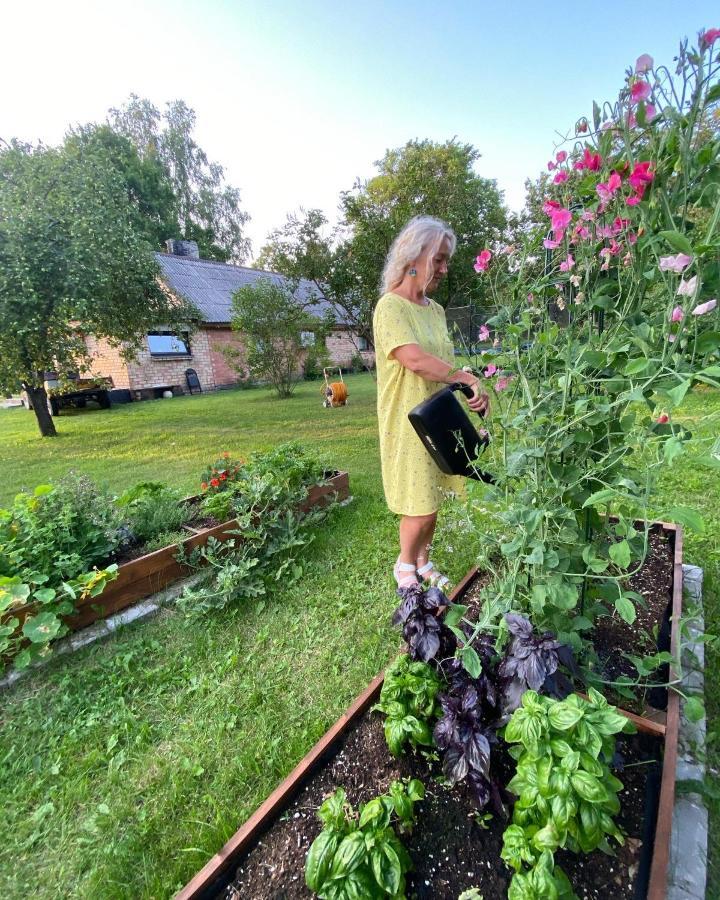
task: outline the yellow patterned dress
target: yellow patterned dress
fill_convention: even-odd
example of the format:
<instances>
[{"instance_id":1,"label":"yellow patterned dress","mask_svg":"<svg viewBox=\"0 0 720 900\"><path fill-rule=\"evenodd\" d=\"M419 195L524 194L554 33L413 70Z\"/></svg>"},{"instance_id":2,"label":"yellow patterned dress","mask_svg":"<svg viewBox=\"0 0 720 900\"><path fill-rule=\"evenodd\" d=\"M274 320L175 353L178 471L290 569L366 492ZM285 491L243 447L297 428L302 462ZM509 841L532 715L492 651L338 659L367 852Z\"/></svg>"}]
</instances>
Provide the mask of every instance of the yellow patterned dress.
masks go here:
<instances>
[{"instance_id":1,"label":"yellow patterned dress","mask_svg":"<svg viewBox=\"0 0 720 900\"><path fill-rule=\"evenodd\" d=\"M410 410L440 389L440 384L428 381L406 368L389 355L399 346L416 343L425 351L453 365L454 361L454 347L449 337L444 308L431 299L428 306L420 306L394 293L387 293L379 300L374 313L373 324L377 371L377 403L383 485L388 506L394 513L413 516L426 515L437 512L447 492L461 493L464 489L464 478L443 474L423 446L407 417Z\"/></svg>"}]
</instances>

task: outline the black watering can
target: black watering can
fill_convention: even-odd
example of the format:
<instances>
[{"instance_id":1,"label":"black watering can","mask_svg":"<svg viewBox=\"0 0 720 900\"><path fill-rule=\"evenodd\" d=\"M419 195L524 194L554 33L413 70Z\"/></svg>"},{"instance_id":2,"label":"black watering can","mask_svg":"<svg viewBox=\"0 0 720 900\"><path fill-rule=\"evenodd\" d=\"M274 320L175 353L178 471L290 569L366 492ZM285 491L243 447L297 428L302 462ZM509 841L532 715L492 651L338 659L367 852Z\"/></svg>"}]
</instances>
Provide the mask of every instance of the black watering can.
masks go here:
<instances>
[{"instance_id":1,"label":"black watering can","mask_svg":"<svg viewBox=\"0 0 720 900\"><path fill-rule=\"evenodd\" d=\"M437 392L411 410L408 415L409 420L423 444L437 465L445 474L462 476L494 484L494 477L476 468L477 457L490 444L487 435L480 435L471 423L463 407L453 393L460 390L468 397L473 397L473 390L468 384L454 383ZM481 419L485 413L479 413Z\"/></svg>"}]
</instances>

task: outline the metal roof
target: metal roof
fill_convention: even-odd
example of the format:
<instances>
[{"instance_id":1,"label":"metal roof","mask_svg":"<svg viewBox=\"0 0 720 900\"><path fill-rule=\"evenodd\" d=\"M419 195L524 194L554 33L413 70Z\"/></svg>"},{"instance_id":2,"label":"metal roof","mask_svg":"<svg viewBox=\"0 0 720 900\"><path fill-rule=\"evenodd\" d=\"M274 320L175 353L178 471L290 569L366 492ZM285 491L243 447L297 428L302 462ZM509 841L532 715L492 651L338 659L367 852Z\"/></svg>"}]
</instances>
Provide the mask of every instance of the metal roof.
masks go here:
<instances>
[{"instance_id":1,"label":"metal roof","mask_svg":"<svg viewBox=\"0 0 720 900\"><path fill-rule=\"evenodd\" d=\"M232 316L232 296L240 287L251 284L262 278L281 284L286 281L281 274L219 262L157 252L155 256L161 268L163 278L173 292L188 299L200 310L204 322L216 324L230 323ZM318 299L309 310L320 317L327 311L335 311L313 282L301 279L296 294L303 303L314 297Z\"/></svg>"}]
</instances>

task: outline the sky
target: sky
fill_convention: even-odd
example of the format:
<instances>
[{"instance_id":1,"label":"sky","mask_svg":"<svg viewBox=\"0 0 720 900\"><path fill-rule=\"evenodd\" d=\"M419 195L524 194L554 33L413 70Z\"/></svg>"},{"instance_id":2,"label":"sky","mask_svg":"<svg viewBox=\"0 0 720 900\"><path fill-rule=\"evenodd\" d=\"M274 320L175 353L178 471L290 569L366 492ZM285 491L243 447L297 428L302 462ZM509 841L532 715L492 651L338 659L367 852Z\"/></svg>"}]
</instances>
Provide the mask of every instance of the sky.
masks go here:
<instances>
[{"instance_id":1,"label":"sky","mask_svg":"<svg viewBox=\"0 0 720 900\"><path fill-rule=\"evenodd\" d=\"M25 0L3 11L0 39L0 70L4 87L0 108L0 137L58 143L69 125L104 120L108 108L121 105L133 92L162 107L169 100L183 98L197 113L196 139L210 158L224 165L228 181L241 189L243 207L253 218L247 229L257 254L269 230L284 223L287 212L318 206L335 222L339 193L375 173L374 164L386 151L412 139L457 140L473 144L482 155L475 168L484 177L496 179L511 209L522 208L525 178L537 176L579 116L591 113L593 100L613 99L622 85L626 68L643 52L671 66L680 38L720 24L717 2L656 0L649 4L619 2L557 4L509 0L503 2L376 0L346 3L329 0L247 2L243 0L127 0L123 1Z\"/></svg>"}]
</instances>

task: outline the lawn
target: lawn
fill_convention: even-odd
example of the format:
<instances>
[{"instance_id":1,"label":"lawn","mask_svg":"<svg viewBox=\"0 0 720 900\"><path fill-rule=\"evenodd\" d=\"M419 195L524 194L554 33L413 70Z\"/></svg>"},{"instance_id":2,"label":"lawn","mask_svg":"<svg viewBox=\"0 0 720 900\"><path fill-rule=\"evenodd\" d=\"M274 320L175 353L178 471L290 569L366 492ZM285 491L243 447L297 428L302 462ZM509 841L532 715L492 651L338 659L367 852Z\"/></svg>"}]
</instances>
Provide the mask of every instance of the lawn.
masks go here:
<instances>
[{"instance_id":1,"label":"lawn","mask_svg":"<svg viewBox=\"0 0 720 900\"><path fill-rule=\"evenodd\" d=\"M144 479L162 479L191 492L205 464L225 448L239 455L293 438L324 452L329 463L349 469L354 503L334 511L305 556L303 579L261 604L216 614L199 624L170 609L151 622L128 627L107 642L58 660L0 696L0 786L6 831L0 854L0 897L166 898L182 885L230 835L394 653L399 637L387 622L395 601L390 570L395 553L395 522L384 506L379 473L373 379L366 375L349 377L350 403L345 409L323 410L318 383L302 384L293 400L278 401L265 389L172 399L59 417L59 438L41 441L32 416L23 410L0 411L0 503L8 500L18 489L55 479L74 468L120 490ZM718 630L720 492L716 475L681 458L665 476L656 510L660 516L678 502L697 507L707 520L705 533L686 536L686 559L705 565L707 629ZM690 397L685 417L697 435L713 435L720 409L720 395L707 392ZM711 651L708 672L710 711L715 722L720 706L718 653ZM460 578L470 562L472 547L460 554L456 552L436 554L453 578ZM711 764L717 764L717 740L707 747ZM715 877L708 896L720 896L720 877Z\"/></svg>"}]
</instances>

